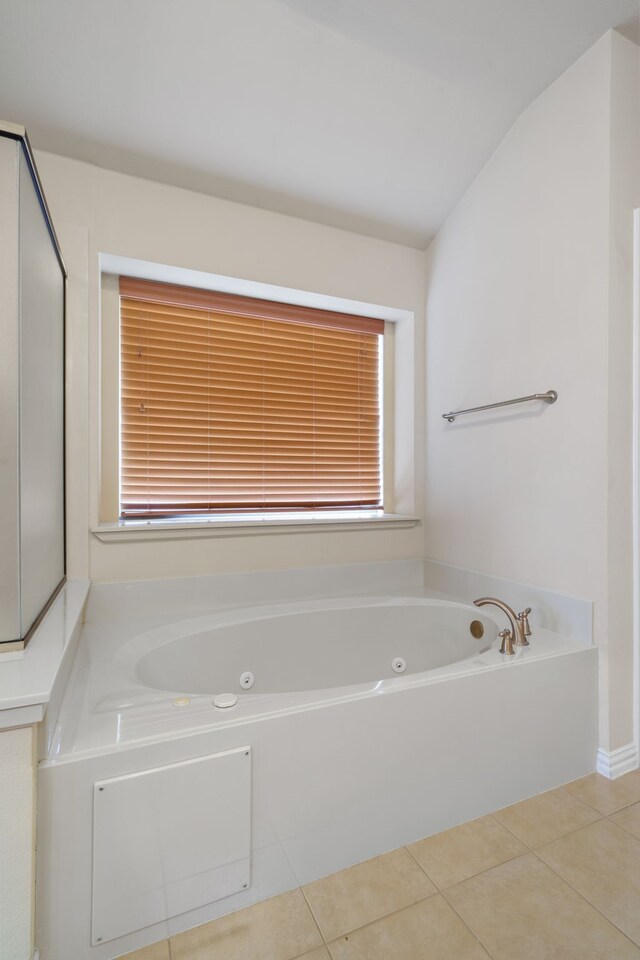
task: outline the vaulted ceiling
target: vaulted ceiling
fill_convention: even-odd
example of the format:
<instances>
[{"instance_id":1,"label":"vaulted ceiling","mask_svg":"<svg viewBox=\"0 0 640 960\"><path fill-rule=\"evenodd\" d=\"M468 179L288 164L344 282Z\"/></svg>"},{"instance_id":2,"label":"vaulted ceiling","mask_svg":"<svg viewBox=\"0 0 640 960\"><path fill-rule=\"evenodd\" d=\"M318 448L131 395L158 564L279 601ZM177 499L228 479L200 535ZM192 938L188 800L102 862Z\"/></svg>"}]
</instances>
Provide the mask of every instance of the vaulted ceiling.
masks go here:
<instances>
[{"instance_id":1,"label":"vaulted ceiling","mask_svg":"<svg viewBox=\"0 0 640 960\"><path fill-rule=\"evenodd\" d=\"M609 28L617 28L638 42L638 0L136 0L0 0L0 117L26 125L34 146L106 167L424 248L520 112Z\"/></svg>"}]
</instances>

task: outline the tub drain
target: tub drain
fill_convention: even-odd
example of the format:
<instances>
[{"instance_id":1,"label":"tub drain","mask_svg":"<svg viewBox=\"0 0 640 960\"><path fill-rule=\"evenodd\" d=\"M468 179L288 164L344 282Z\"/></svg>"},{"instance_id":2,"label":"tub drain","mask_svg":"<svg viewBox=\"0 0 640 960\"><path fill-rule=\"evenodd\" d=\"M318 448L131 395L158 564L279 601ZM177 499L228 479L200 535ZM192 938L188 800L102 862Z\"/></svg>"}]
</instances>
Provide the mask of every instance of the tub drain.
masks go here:
<instances>
[{"instance_id":1,"label":"tub drain","mask_svg":"<svg viewBox=\"0 0 640 960\"><path fill-rule=\"evenodd\" d=\"M392 667L393 671L399 674L404 672L406 669L406 661L401 657L397 657L392 660Z\"/></svg>"},{"instance_id":2,"label":"tub drain","mask_svg":"<svg viewBox=\"0 0 640 960\"><path fill-rule=\"evenodd\" d=\"M229 708L235 705L239 699L235 694L229 693L217 695L214 699L214 705L219 709Z\"/></svg>"},{"instance_id":3,"label":"tub drain","mask_svg":"<svg viewBox=\"0 0 640 960\"><path fill-rule=\"evenodd\" d=\"M255 681L254 674L250 671L246 671L241 674L240 679L240 686L245 689L249 689L253 686Z\"/></svg>"}]
</instances>

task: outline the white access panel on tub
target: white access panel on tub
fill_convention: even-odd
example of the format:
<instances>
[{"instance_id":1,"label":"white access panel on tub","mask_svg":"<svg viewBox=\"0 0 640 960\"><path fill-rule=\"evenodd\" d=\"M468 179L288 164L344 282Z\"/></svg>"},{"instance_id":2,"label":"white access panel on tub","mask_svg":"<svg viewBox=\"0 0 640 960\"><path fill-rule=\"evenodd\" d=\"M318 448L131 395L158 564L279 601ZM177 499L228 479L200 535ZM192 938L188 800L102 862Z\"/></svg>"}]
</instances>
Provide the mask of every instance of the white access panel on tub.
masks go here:
<instances>
[{"instance_id":1,"label":"white access panel on tub","mask_svg":"<svg viewBox=\"0 0 640 960\"><path fill-rule=\"evenodd\" d=\"M249 886L250 875L251 756L249 746L94 783L92 945L106 942L241 891Z\"/></svg>"}]
</instances>

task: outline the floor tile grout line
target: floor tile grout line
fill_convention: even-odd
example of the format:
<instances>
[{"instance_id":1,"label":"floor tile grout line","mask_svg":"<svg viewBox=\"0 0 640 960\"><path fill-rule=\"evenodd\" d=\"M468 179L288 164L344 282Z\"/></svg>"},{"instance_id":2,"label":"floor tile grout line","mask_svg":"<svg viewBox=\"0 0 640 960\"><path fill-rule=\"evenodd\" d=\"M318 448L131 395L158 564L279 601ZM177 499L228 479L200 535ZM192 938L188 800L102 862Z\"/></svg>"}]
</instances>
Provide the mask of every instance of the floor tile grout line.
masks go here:
<instances>
[{"instance_id":1,"label":"floor tile grout line","mask_svg":"<svg viewBox=\"0 0 640 960\"><path fill-rule=\"evenodd\" d=\"M532 849L528 844L511 829L508 825L504 823L498 818L497 813L501 811L495 811L494 813L490 814L496 821L502 827L517 840L526 847L528 851ZM509 809L508 808L500 808L503 809Z\"/></svg>"},{"instance_id":2,"label":"floor tile grout line","mask_svg":"<svg viewBox=\"0 0 640 960\"><path fill-rule=\"evenodd\" d=\"M523 853L510 859L494 865L472 876L459 881L442 890L441 892L447 903L456 914L489 956L493 960L498 960L486 944L459 912L448 895L453 889L471 880L476 879L513 861L530 855L534 852L528 849Z\"/></svg>"},{"instance_id":3,"label":"floor tile grout line","mask_svg":"<svg viewBox=\"0 0 640 960\"><path fill-rule=\"evenodd\" d=\"M617 821L612 818L622 811L617 811L613 814L609 815L604 818L626 832L629 835L633 837L638 840L640 840L640 836L637 835ZM628 809L627 807L622 809Z\"/></svg>"},{"instance_id":4,"label":"floor tile grout line","mask_svg":"<svg viewBox=\"0 0 640 960\"><path fill-rule=\"evenodd\" d=\"M323 942L323 943L306 951L302 954L296 954L296 956L288 959L289 960L304 960L319 950L326 949L328 952L328 945Z\"/></svg>"},{"instance_id":5,"label":"floor tile grout line","mask_svg":"<svg viewBox=\"0 0 640 960\"><path fill-rule=\"evenodd\" d=\"M488 947L480 938L462 916L454 905L443 891L442 894L445 901L460 920L464 926L487 954L490 960L497 960L494 954L490 951ZM480 876L483 874L476 874L475 877ZM485 873L489 871L484 871L481 873ZM447 889L452 889L453 886Z\"/></svg>"},{"instance_id":6,"label":"floor tile grout line","mask_svg":"<svg viewBox=\"0 0 640 960\"><path fill-rule=\"evenodd\" d=\"M576 780L569 780L569 783L564 783L560 786L557 789L569 794L574 800L578 800L595 813L599 813L601 817L606 817L606 813L602 813L602 811L595 808L592 803L588 803L575 793L568 789L572 783L576 783Z\"/></svg>"},{"instance_id":7,"label":"floor tile grout line","mask_svg":"<svg viewBox=\"0 0 640 960\"><path fill-rule=\"evenodd\" d=\"M633 800L629 803L625 803L621 807L611 811L609 813L605 813L599 810L595 807L565 788L570 784L557 788L563 790L576 799L577 799L586 806L600 814L600 816L608 818L640 802L640 798ZM609 783L615 782L604 778ZM574 781L570 781L569 783L576 782Z\"/></svg>"},{"instance_id":8,"label":"floor tile grout line","mask_svg":"<svg viewBox=\"0 0 640 960\"><path fill-rule=\"evenodd\" d=\"M640 944L635 941L616 923L591 901L568 880L564 877L550 864L545 861L533 850L532 853L540 863L549 868L553 874L564 883L586 903L600 915L606 922L610 924L622 934L636 949L640 949Z\"/></svg>"},{"instance_id":9,"label":"floor tile grout line","mask_svg":"<svg viewBox=\"0 0 640 960\"><path fill-rule=\"evenodd\" d=\"M569 795L572 799L596 813L601 817L606 815L568 789L570 785L579 781L568 781L568 782L532 795L508 805L497 810L491 811L491 815L495 816L499 813L510 808L521 805L549 794L559 791Z\"/></svg>"},{"instance_id":10,"label":"floor tile grout line","mask_svg":"<svg viewBox=\"0 0 640 960\"><path fill-rule=\"evenodd\" d=\"M623 806L606 814L600 814L604 817L608 818L616 815L640 803L640 799L636 799L630 803Z\"/></svg>"},{"instance_id":11,"label":"floor tile grout line","mask_svg":"<svg viewBox=\"0 0 640 960\"><path fill-rule=\"evenodd\" d=\"M411 900L402 906L382 914L374 919L344 932L328 941L324 936L314 912L312 905L306 894L303 885L299 887L318 927L324 945L328 946L328 944L378 921L426 900L440 892L439 888L422 865L416 859L406 845L401 846L364 861L358 862L351 866L358 866L362 863L366 863L370 860L377 859L402 850L406 852L433 886L433 890L423 896L419 896ZM352 867L345 867L346 871ZM329 873L328 877L333 876ZM314 883L318 881L310 881Z\"/></svg>"},{"instance_id":12,"label":"floor tile grout line","mask_svg":"<svg viewBox=\"0 0 640 960\"><path fill-rule=\"evenodd\" d=\"M370 920L360 926L339 935L331 940L325 941L325 945L332 959L333 955L331 948L331 944L350 936L361 931L373 926L383 920L387 920L397 914L416 906L420 903L424 903L425 900L429 900L433 897L440 896L456 915L462 924L469 932L473 938L482 948L490 959L488 960L496 960L494 955L475 932L471 928L464 918L460 915L456 909L446 896L444 890L437 890L431 894L397 909L378 917L374 920ZM304 954L296 959L297 960L304 960ZM493 870L493 867L488 868Z\"/></svg>"},{"instance_id":13,"label":"floor tile grout line","mask_svg":"<svg viewBox=\"0 0 640 960\"><path fill-rule=\"evenodd\" d=\"M405 905L380 916L361 925L332 938L332 939L324 942L324 945L329 949L331 944L352 936L352 934L358 933L382 921L401 913L437 896L443 896L442 891L437 890L432 893L413 902ZM476 940L476 934L472 934Z\"/></svg>"},{"instance_id":14,"label":"floor tile grout line","mask_svg":"<svg viewBox=\"0 0 640 960\"><path fill-rule=\"evenodd\" d=\"M429 898L428 896L411 904L406 905L374 919L360 926L348 931L346 931L326 942L326 946L329 948L331 944L350 936L355 933L366 929L381 921L389 918ZM435 894L430 895L434 896Z\"/></svg>"},{"instance_id":15,"label":"floor tile grout line","mask_svg":"<svg viewBox=\"0 0 640 960\"><path fill-rule=\"evenodd\" d=\"M545 847L564 839L569 836L603 821L611 822L615 826L622 830L626 829L616 822L611 820L611 817L600 813L598 819L592 821L592 822L573 829L561 835L543 843L533 849L533 847L529 848L531 852L536 853ZM624 831L631 836L635 836L628 831ZM635 839L640 839L636 837Z\"/></svg>"},{"instance_id":16,"label":"floor tile grout line","mask_svg":"<svg viewBox=\"0 0 640 960\"><path fill-rule=\"evenodd\" d=\"M320 933L323 938L323 944L327 946L331 943L341 939L365 928L377 922L416 905L442 892L436 887L434 890L424 896L421 896L401 906L382 914L367 922L358 926L346 930L329 940L325 939L320 929ZM396 849L402 849L401 847Z\"/></svg>"},{"instance_id":17,"label":"floor tile grout line","mask_svg":"<svg viewBox=\"0 0 640 960\"><path fill-rule=\"evenodd\" d=\"M543 847L555 842L561 839L602 820L609 819L602 814L598 814L597 818L589 823L571 829L566 832L561 834L534 847L527 843L505 824L496 817L494 818L517 839L526 847L528 852L535 852ZM594 809L593 813L598 813Z\"/></svg>"},{"instance_id":18,"label":"floor tile grout line","mask_svg":"<svg viewBox=\"0 0 640 960\"><path fill-rule=\"evenodd\" d=\"M456 880L454 883L450 884L445 887L441 887L429 874L427 870L417 860L414 854L409 849L408 851L425 873L430 881L434 884L437 892L442 893L446 890L451 888L459 883L464 882L480 875L495 867L511 861L521 856L526 855L526 853L531 852L528 846L525 851L521 851L507 858L499 863L494 864L491 866L465 877L460 880ZM521 843L524 843L514 834L512 834L516 840L520 840ZM492 814L482 816L493 816ZM432 836L438 836L438 834L433 834ZM468 824L474 821L467 821ZM449 829L458 829L454 827ZM425 839L430 839L430 837L426 837ZM448 831L440 831L444 833ZM417 843L421 842L419 839Z\"/></svg>"},{"instance_id":19,"label":"floor tile grout line","mask_svg":"<svg viewBox=\"0 0 640 960\"><path fill-rule=\"evenodd\" d=\"M405 845L403 849L405 849L412 859L422 871L430 882L432 883L436 891L440 893L440 888L436 882L431 876L425 867L420 862L415 855L411 850L408 845ZM419 840L414 842L418 843L422 841ZM428 837L421 839L429 839Z\"/></svg>"},{"instance_id":20,"label":"floor tile grout line","mask_svg":"<svg viewBox=\"0 0 640 960\"><path fill-rule=\"evenodd\" d=\"M324 945L328 944L321 929L318 921L313 910L313 908L305 892L304 888L301 884L298 888L302 894L303 898L308 909L312 917L314 923L322 940L322 944Z\"/></svg>"}]
</instances>

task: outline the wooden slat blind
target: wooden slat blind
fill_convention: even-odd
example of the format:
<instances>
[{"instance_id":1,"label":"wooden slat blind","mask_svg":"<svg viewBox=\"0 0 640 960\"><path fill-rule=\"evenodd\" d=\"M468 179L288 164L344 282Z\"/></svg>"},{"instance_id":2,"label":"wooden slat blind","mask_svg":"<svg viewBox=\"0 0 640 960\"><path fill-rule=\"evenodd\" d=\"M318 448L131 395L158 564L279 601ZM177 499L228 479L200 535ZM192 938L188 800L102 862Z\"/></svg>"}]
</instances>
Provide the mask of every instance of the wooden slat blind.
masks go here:
<instances>
[{"instance_id":1,"label":"wooden slat blind","mask_svg":"<svg viewBox=\"0 0 640 960\"><path fill-rule=\"evenodd\" d=\"M375 508L381 505L379 377L379 339L384 327L381 321L160 284L121 278L121 514L123 518L171 517L222 512Z\"/></svg>"}]
</instances>

